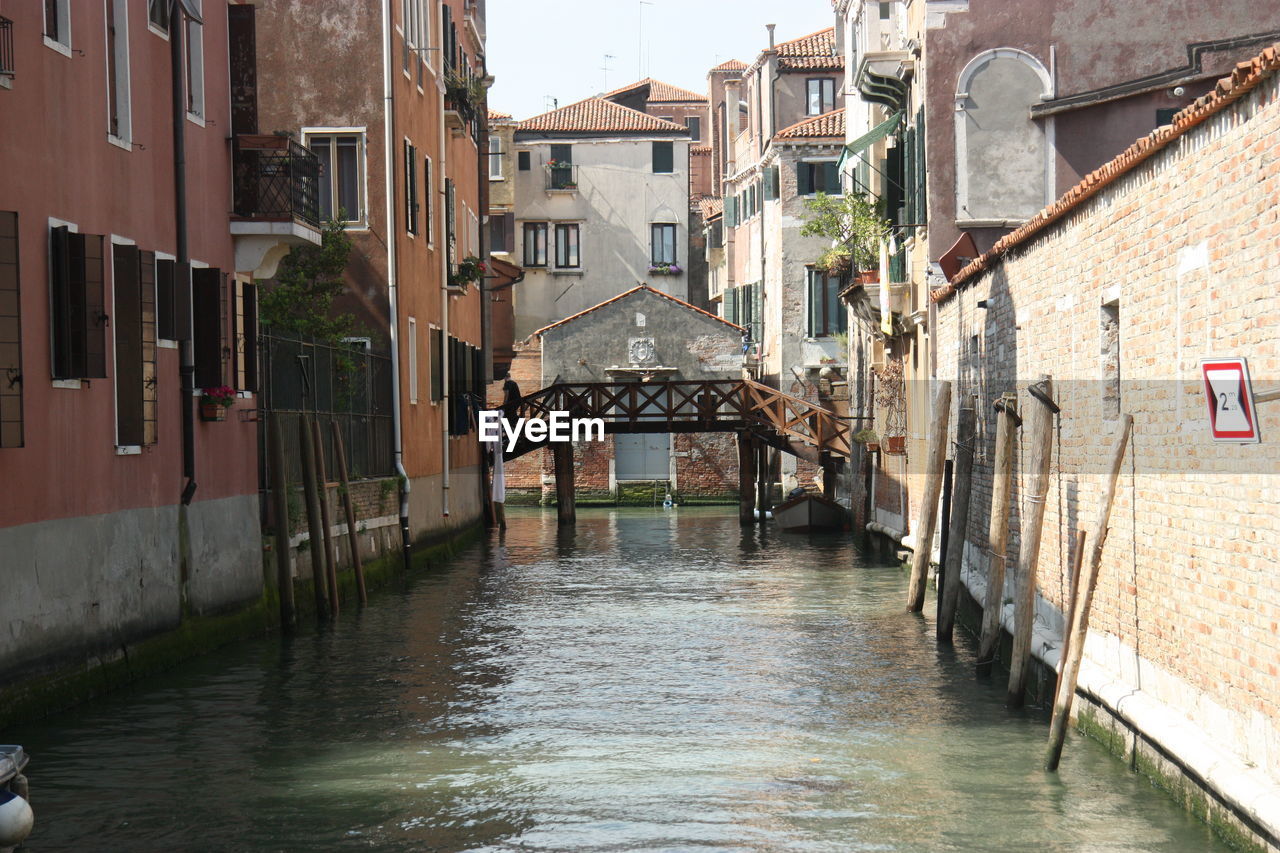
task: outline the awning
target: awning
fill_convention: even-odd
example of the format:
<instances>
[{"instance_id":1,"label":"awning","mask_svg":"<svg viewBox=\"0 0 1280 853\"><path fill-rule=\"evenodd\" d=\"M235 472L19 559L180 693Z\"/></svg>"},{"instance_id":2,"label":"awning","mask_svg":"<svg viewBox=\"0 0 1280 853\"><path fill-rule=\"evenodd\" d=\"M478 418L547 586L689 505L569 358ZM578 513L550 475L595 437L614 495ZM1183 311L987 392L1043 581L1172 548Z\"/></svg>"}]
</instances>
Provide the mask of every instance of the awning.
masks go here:
<instances>
[{"instance_id":1,"label":"awning","mask_svg":"<svg viewBox=\"0 0 1280 853\"><path fill-rule=\"evenodd\" d=\"M849 157L859 155L873 144L889 135L896 127L902 118L904 112L898 111L862 136L847 144L844 148L837 163L837 172L843 172L844 166Z\"/></svg>"}]
</instances>

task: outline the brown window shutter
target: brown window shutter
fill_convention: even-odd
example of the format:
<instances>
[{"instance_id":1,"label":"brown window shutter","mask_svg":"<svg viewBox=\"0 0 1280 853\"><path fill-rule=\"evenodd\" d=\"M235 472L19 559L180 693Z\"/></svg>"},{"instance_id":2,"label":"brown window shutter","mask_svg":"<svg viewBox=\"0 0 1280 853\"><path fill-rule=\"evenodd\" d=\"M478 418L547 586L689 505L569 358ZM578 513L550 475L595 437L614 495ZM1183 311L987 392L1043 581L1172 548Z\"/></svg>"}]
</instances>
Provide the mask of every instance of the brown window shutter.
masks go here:
<instances>
[{"instance_id":1,"label":"brown window shutter","mask_svg":"<svg viewBox=\"0 0 1280 853\"><path fill-rule=\"evenodd\" d=\"M430 400L437 401L442 400L444 387L443 364L444 348L442 330L433 327L430 331Z\"/></svg>"},{"instance_id":2,"label":"brown window shutter","mask_svg":"<svg viewBox=\"0 0 1280 853\"><path fill-rule=\"evenodd\" d=\"M71 329L70 258L69 231L64 225L50 229L50 278L52 375L53 379L64 379L73 377L71 346L72 338Z\"/></svg>"},{"instance_id":3,"label":"brown window shutter","mask_svg":"<svg viewBox=\"0 0 1280 853\"><path fill-rule=\"evenodd\" d=\"M84 342L84 378L107 378L107 334L110 317L105 311L104 240L103 235L77 235L82 238L83 248Z\"/></svg>"},{"instance_id":4,"label":"brown window shutter","mask_svg":"<svg viewBox=\"0 0 1280 853\"><path fill-rule=\"evenodd\" d=\"M243 338L242 363L245 391L258 392L258 369L257 365L258 347L258 333L256 295L256 285L246 283L241 285L243 290L242 302L243 310Z\"/></svg>"},{"instance_id":5,"label":"brown window shutter","mask_svg":"<svg viewBox=\"0 0 1280 853\"><path fill-rule=\"evenodd\" d=\"M18 227L18 214L12 211L0 211L0 448L22 447L24 443L23 390L23 378L21 356L21 326Z\"/></svg>"},{"instance_id":6,"label":"brown window shutter","mask_svg":"<svg viewBox=\"0 0 1280 853\"><path fill-rule=\"evenodd\" d=\"M157 410L157 332L156 309L156 260L153 252L140 252L141 339L142 343L142 392L143 414L143 445L151 445L157 443L158 433Z\"/></svg>"},{"instance_id":7,"label":"brown window shutter","mask_svg":"<svg viewBox=\"0 0 1280 853\"><path fill-rule=\"evenodd\" d=\"M192 269L193 325L193 337L195 365L195 385L199 388L212 388L224 385L222 370L222 319L220 315L222 304L222 272L215 268Z\"/></svg>"},{"instance_id":8,"label":"brown window shutter","mask_svg":"<svg viewBox=\"0 0 1280 853\"><path fill-rule=\"evenodd\" d=\"M177 340L177 328L175 312L176 261L168 259L159 259L155 263L156 320L158 338Z\"/></svg>"},{"instance_id":9,"label":"brown window shutter","mask_svg":"<svg viewBox=\"0 0 1280 853\"><path fill-rule=\"evenodd\" d=\"M139 252L135 246L115 245L112 252L113 262L113 320L117 428L116 443L123 446L141 445L144 441L141 280Z\"/></svg>"}]
</instances>

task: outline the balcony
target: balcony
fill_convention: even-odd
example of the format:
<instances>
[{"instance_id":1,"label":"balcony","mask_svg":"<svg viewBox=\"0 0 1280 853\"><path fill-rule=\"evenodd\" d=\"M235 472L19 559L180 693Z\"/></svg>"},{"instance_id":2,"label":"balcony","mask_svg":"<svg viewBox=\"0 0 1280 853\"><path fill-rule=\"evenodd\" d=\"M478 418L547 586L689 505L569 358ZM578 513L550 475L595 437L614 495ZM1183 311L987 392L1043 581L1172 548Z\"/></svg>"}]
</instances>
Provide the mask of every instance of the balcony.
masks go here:
<instances>
[{"instance_id":1,"label":"balcony","mask_svg":"<svg viewBox=\"0 0 1280 853\"><path fill-rule=\"evenodd\" d=\"M0 15L0 85L7 88L15 74L15 64L12 34L13 21Z\"/></svg>"},{"instance_id":2,"label":"balcony","mask_svg":"<svg viewBox=\"0 0 1280 853\"><path fill-rule=\"evenodd\" d=\"M552 162L545 166L546 178L545 188L549 192L576 192L578 185L576 166L571 164L560 164Z\"/></svg>"},{"instance_id":3,"label":"balcony","mask_svg":"<svg viewBox=\"0 0 1280 853\"><path fill-rule=\"evenodd\" d=\"M233 157L233 209L231 232L235 239L237 271L253 271L256 277L268 278L275 274L276 265L293 244L320 244L319 186L320 164L314 154L288 137L277 135L241 135L235 137Z\"/></svg>"}]
</instances>

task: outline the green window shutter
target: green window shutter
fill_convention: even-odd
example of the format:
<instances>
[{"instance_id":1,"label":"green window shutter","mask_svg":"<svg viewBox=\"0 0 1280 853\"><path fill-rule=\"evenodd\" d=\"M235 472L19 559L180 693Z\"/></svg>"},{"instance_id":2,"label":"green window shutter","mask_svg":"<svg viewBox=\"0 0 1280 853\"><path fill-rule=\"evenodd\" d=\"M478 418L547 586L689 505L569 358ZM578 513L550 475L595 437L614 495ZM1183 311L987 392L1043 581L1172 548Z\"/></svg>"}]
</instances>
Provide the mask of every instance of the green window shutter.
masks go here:
<instances>
[{"instance_id":1,"label":"green window shutter","mask_svg":"<svg viewBox=\"0 0 1280 853\"><path fill-rule=\"evenodd\" d=\"M833 195L838 195L841 191L839 175L836 161L822 163L822 168L824 192Z\"/></svg>"},{"instance_id":2,"label":"green window shutter","mask_svg":"<svg viewBox=\"0 0 1280 853\"><path fill-rule=\"evenodd\" d=\"M917 198L915 208L917 217L916 222L924 223L927 219L926 150L924 126L924 110L922 106L917 113L914 137L916 145L916 171L915 190Z\"/></svg>"},{"instance_id":3,"label":"green window shutter","mask_svg":"<svg viewBox=\"0 0 1280 853\"><path fill-rule=\"evenodd\" d=\"M728 196L724 198L724 205L723 222L726 227L736 227L736 199L732 196Z\"/></svg>"},{"instance_id":4,"label":"green window shutter","mask_svg":"<svg viewBox=\"0 0 1280 853\"><path fill-rule=\"evenodd\" d=\"M845 313L839 300L840 282L836 277L831 276L826 279L825 296L825 302L827 334L831 335L846 332Z\"/></svg>"},{"instance_id":5,"label":"green window shutter","mask_svg":"<svg viewBox=\"0 0 1280 853\"><path fill-rule=\"evenodd\" d=\"M767 179L771 188L773 199L780 199L780 167L776 165L770 167L767 175Z\"/></svg>"},{"instance_id":6,"label":"green window shutter","mask_svg":"<svg viewBox=\"0 0 1280 853\"><path fill-rule=\"evenodd\" d=\"M802 162L797 164L796 168L797 178L797 191L798 195L805 196L813 194L812 177L812 171L810 165Z\"/></svg>"},{"instance_id":7,"label":"green window shutter","mask_svg":"<svg viewBox=\"0 0 1280 853\"><path fill-rule=\"evenodd\" d=\"M822 333L822 312L824 300L823 290L821 286L822 280L822 274L811 268L807 272L808 322L807 335L813 338Z\"/></svg>"},{"instance_id":8,"label":"green window shutter","mask_svg":"<svg viewBox=\"0 0 1280 853\"><path fill-rule=\"evenodd\" d=\"M669 141L654 141L652 145L653 173L673 173L674 167L673 143Z\"/></svg>"},{"instance_id":9,"label":"green window shutter","mask_svg":"<svg viewBox=\"0 0 1280 853\"><path fill-rule=\"evenodd\" d=\"M905 162L905 183L905 224L912 224L918 221L916 217L916 164L915 160L916 150L914 135L914 128L908 127L903 135Z\"/></svg>"}]
</instances>

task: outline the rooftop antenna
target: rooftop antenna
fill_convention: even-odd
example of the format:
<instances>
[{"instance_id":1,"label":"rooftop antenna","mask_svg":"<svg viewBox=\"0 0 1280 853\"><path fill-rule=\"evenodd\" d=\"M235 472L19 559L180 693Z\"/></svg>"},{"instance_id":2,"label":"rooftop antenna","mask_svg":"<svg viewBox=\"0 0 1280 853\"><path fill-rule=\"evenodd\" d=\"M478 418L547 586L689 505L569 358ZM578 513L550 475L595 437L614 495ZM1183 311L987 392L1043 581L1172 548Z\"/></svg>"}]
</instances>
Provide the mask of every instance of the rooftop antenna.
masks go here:
<instances>
[{"instance_id":1,"label":"rooftop antenna","mask_svg":"<svg viewBox=\"0 0 1280 853\"><path fill-rule=\"evenodd\" d=\"M601 69L603 71L604 79L604 83L602 91L606 92L609 91L608 82L609 60L617 58L616 56L608 54L603 54L603 63Z\"/></svg>"},{"instance_id":2,"label":"rooftop antenna","mask_svg":"<svg viewBox=\"0 0 1280 853\"><path fill-rule=\"evenodd\" d=\"M558 108L558 99L548 94L549 95L544 95L544 111L550 111Z\"/></svg>"},{"instance_id":3,"label":"rooftop antenna","mask_svg":"<svg viewBox=\"0 0 1280 853\"><path fill-rule=\"evenodd\" d=\"M637 79L643 79L644 75L643 65L644 55L643 24L643 16L644 6L650 6L655 5L649 0L638 0L639 10L638 44L637 67Z\"/></svg>"}]
</instances>

